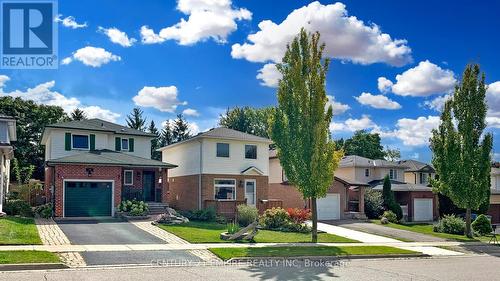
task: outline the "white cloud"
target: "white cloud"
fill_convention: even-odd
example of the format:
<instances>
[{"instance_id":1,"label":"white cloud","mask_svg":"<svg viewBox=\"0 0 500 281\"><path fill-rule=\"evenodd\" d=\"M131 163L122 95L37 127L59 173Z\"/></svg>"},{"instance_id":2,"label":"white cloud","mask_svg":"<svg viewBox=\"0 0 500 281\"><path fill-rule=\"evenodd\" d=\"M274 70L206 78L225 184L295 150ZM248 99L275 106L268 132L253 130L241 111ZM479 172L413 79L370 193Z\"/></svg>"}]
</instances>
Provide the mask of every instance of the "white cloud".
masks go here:
<instances>
[{"instance_id":1,"label":"white cloud","mask_svg":"<svg viewBox=\"0 0 500 281\"><path fill-rule=\"evenodd\" d=\"M390 99L383 95L373 95L370 93L363 92L360 96L354 98L361 104L371 106L371 107L379 109L386 109L393 110L400 109L401 107L402 106L398 103Z\"/></svg>"},{"instance_id":2,"label":"white cloud","mask_svg":"<svg viewBox=\"0 0 500 281\"><path fill-rule=\"evenodd\" d=\"M81 24L77 22L73 16L69 16L63 19L61 14L60 14L55 18L55 22L61 22L63 26L74 29L83 28L87 27L88 26L86 22L85 22Z\"/></svg>"},{"instance_id":3,"label":"white cloud","mask_svg":"<svg viewBox=\"0 0 500 281\"><path fill-rule=\"evenodd\" d=\"M120 61L121 57L113 54L109 52L102 48L92 47L93 46L88 46L78 50L73 53L71 57L66 57L68 58L63 59L61 63L66 65L70 63L75 60L77 60L88 66L99 67L112 61Z\"/></svg>"},{"instance_id":4,"label":"white cloud","mask_svg":"<svg viewBox=\"0 0 500 281\"><path fill-rule=\"evenodd\" d=\"M25 100L31 100L38 104L57 106L62 107L66 113L71 113L75 108L79 108L86 112L89 118L99 118L113 122L121 115L97 106L89 106L83 105L76 97L67 97L60 93L52 89L55 85L55 81L50 81L38 85L33 88L29 88L25 91L17 90L10 92L4 92L3 87L4 84L0 84L0 96L4 96L19 97ZM7 81L10 79L6 76L0 76L0 82L3 77Z\"/></svg>"},{"instance_id":5,"label":"white cloud","mask_svg":"<svg viewBox=\"0 0 500 281\"><path fill-rule=\"evenodd\" d=\"M191 134L194 135L198 134L200 131L200 129L197 123L195 122L190 122L188 123L188 127L189 129Z\"/></svg>"},{"instance_id":6,"label":"white cloud","mask_svg":"<svg viewBox=\"0 0 500 281\"><path fill-rule=\"evenodd\" d=\"M371 120L369 116L365 115L363 115L361 119L356 119L350 118L340 123L336 122L332 122L329 127L330 131L348 131L353 132L359 130L364 130L378 128L378 126Z\"/></svg>"},{"instance_id":7,"label":"white cloud","mask_svg":"<svg viewBox=\"0 0 500 281\"><path fill-rule=\"evenodd\" d=\"M393 85L392 81L391 81L384 77L379 77L378 80L378 88L380 92L384 93L389 92L391 88Z\"/></svg>"},{"instance_id":8,"label":"white cloud","mask_svg":"<svg viewBox=\"0 0 500 281\"><path fill-rule=\"evenodd\" d=\"M367 25L362 21L353 16L348 16L345 4L339 3L324 5L318 2L313 2L308 5L292 11L283 22L277 24L269 20L259 22L259 31L248 36L246 43L233 45L231 54L233 58L242 58L252 62L280 62L286 49L286 45L299 33L301 27L305 27L310 32L320 31L321 35L321 40L326 43L325 55L327 56L362 64L369 64L381 62L397 66L404 65L412 61L411 50L407 45L406 40L392 39L390 35L382 32L378 26L374 24Z\"/></svg>"},{"instance_id":9,"label":"white cloud","mask_svg":"<svg viewBox=\"0 0 500 281\"><path fill-rule=\"evenodd\" d=\"M341 102L336 102L334 96L330 95L327 95L328 102L327 100L326 107L327 107L331 105L332 106L333 114L335 115L339 115L350 109L349 105L340 103Z\"/></svg>"},{"instance_id":10,"label":"white cloud","mask_svg":"<svg viewBox=\"0 0 500 281\"><path fill-rule=\"evenodd\" d=\"M180 102L178 99L178 91L175 86L157 87L153 87L145 86L139 91L137 95L133 97L133 100L137 106L152 107L164 112L174 113L178 105L186 105L186 102Z\"/></svg>"},{"instance_id":11,"label":"white cloud","mask_svg":"<svg viewBox=\"0 0 500 281\"><path fill-rule=\"evenodd\" d=\"M450 92L457 82L452 71L444 69L426 60L427 61L422 61L415 67L407 70L401 74L396 76L396 83L392 84L391 91L396 94L403 96L409 96L424 97L436 94L444 94Z\"/></svg>"},{"instance_id":12,"label":"white cloud","mask_svg":"<svg viewBox=\"0 0 500 281\"><path fill-rule=\"evenodd\" d=\"M274 63L268 63L263 66L258 72L256 78L262 81L261 82L260 84L266 86L275 88L278 87L279 81L282 77L282 74L279 72Z\"/></svg>"},{"instance_id":13,"label":"white cloud","mask_svg":"<svg viewBox=\"0 0 500 281\"><path fill-rule=\"evenodd\" d=\"M424 102L424 105L429 108L439 112L442 111L443 107L447 100L451 98L451 94L445 94L447 95L440 96L435 98L431 100L428 100Z\"/></svg>"},{"instance_id":14,"label":"white cloud","mask_svg":"<svg viewBox=\"0 0 500 281\"><path fill-rule=\"evenodd\" d=\"M251 20L252 14L249 10L242 8L238 9L233 7L231 0L179 0L177 4L177 9L184 14L189 16L187 20L183 18L175 25L161 29L158 35L154 31L146 26L141 27L142 42L146 44L160 43L166 40L175 40L181 45L190 45L210 39L220 43L225 43L229 34L233 32L237 29L237 25L236 21L247 20Z\"/></svg>"},{"instance_id":15,"label":"white cloud","mask_svg":"<svg viewBox=\"0 0 500 281\"><path fill-rule=\"evenodd\" d=\"M440 123L440 116L431 116L425 117L421 116L416 119L404 118L398 120L396 124L396 129L392 131L384 131L379 129L375 132L380 133L381 137L389 137L396 138L402 141L404 145L411 146L420 146L427 145L432 134L432 130L438 127Z\"/></svg>"},{"instance_id":16,"label":"white cloud","mask_svg":"<svg viewBox=\"0 0 500 281\"><path fill-rule=\"evenodd\" d=\"M196 117L200 115L198 111L194 109L188 108L183 110L182 114L186 116L191 116Z\"/></svg>"},{"instance_id":17,"label":"white cloud","mask_svg":"<svg viewBox=\"0 0 500 281\"><path fill-rule=\"evenodd\" d=\"M123 47L131 47L137 40L134 38L129 38L127 34L124 32L114 27L108 28L104 28L100 26L99 25L98 30L98 31L103 33L104 34L109 38L111 42L121 45Z\"/></svg>"},{"instance_id":18,"label":"white cloud","mask_svg":"<svg viewBox=\"0 0 500 281\"><path fill-rule=\"evenodd\" d=\"M4 75L0 75L0 89L3 88L3 87L7 81L11 80L10 79L8 76Z\"/></svg>"}]
</instances>

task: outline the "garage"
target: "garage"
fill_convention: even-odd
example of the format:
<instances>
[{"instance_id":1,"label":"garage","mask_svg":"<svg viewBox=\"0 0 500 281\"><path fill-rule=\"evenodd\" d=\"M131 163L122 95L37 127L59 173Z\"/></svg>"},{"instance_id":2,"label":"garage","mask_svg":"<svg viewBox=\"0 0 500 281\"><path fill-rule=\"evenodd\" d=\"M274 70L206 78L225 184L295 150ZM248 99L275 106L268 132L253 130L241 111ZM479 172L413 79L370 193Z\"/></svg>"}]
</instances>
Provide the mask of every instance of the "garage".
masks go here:
<instances>
[{"instance_id":1,"label":"garage","mask_svg":"<svg viewBox=\"0 0 500 281\"><path fill-rule=\"evenodd\" d=\"M414 215L413 217L413 221L432 221L433 219L433 199L429 198L417 198L419 199L414 199L413 210Z\"/></svg>"},{"instance_id":2,"label":"garage","mask_svg":"<svg viewBox=\"0 0 500 281\"><path fill-rule=\"evenodd\" d=\"M112 206L113 198L113 181L91 181L69 180L64 180L64 217L89 217L112 216L113 214Z\"/></svg>"},{"instance_id":3,"label":"garage","mask_svg":"<svg viewBox=\"0 0 500 281\"><path fill-rule=\"evenodd\" d=\"M327 193L326 197L317 199L317 203L318 219L321 220L333 220L340 219L340 195L335 193Z\"/></svg>"}]
</instances>

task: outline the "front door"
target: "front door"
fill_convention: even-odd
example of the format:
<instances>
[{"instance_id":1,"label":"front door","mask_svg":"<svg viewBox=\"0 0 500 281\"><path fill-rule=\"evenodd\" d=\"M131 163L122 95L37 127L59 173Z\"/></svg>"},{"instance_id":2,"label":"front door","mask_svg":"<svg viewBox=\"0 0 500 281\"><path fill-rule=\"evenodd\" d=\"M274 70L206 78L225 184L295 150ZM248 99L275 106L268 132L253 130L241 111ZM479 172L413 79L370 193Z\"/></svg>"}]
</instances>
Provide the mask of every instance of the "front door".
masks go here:
<instances>
[{"instance_id":1,"label":"front door","mask_svg":"<svg viewBox=\"0 0 500 281\"><path fill-rule=\"evenodd\" d=\"M149 202L154 201L155 199L155 176L153 171L144 171L143 174L143 191L144 201Z\"/></svg>"},{"instance_id":2,"label":"front door","mask_svg":"<svg viewBox=\"0 0 500 281\"><path fill-rule=\"evenodd\" d=\"M256 180L252 179L248 179L246 180L245 181L245 198L248 205L250 205L255 206L256 202Z\"/></svg>"}]
</instances>

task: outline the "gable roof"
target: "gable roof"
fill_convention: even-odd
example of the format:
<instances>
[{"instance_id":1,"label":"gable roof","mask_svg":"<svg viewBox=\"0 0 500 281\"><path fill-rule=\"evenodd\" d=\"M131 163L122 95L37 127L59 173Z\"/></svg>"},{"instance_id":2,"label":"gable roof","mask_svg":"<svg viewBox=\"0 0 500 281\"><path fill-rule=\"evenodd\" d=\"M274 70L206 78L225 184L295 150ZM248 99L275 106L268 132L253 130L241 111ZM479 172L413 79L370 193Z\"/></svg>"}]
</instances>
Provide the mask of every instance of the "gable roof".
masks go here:
<instances>
[{"instance_id":1,"label":"gable roof","mask_svg":"<svg viewBox=\"0 0 500 281\"><path fill-rule=\"evenodd\" d=\"M432 165L422 162L410 159L408 160L403 160L399 161L400 165L401 165L408 168L407 169L406 171L410 172L414 172L424 170L432 172L435 172L434 168Z\"/></svg>"},{"instance_id":2,"label":"gable roof","mask_svg":"<svg viewBox=\"0 0 500 281\"><path fill-rule=\"evenodd\" d=\"M269 139L239 131L223 127L216 127L218 128L213 128L205 132L202 132L188 139L178 142L169 145L158 149L160 151L170 147L174 146L191 141L196 139L203 138L223 139L230 140L236 140L254 142L263 142L269 144L273 142Z\"/></svg>"},{"instance_id":3,"label":"gable roof","mask_svg":"<svg viewBox=\"0 0 500 281\"><path fill-rule=\"evenodd\" d=\"M365 157L354 155L349 155L342 157L341 161L340 159L339 167L367 167L365 168L374 167L383 167L402 168L398 163L398 162L389 161L381 159L379 159L373 160Z\"/></svg>"},{"instance_id":4,"label":"gable roof","mask_svg":"<svg viewBox=\"0 0 500 281\"><path fill-rule=\"evenodd\" d=\"M84 164L88 165L92 164L97 165L122 166L153 167L157 167L172 168L177 167L176 165L151 159L144 158L129 154L110 150L96 150L94 151L88 151L47 161L47 165L64 164Z\"/></svg>"},{"instance_id":5,"label":"gable roof","mask_svg":"<svg viewBox=\"0 0 500 281\"><path fill-rule=\"evenodd\" d=\"M130 135L150 137L154 137L156 135L138 130L137 130L96 118L92 118L94 119L89 119L77 121L70 121L52 124L45 127L48 128L74 129L82 130L99 131L105 132L109 132L117 134Z\"/></svg>"}]
</instances>

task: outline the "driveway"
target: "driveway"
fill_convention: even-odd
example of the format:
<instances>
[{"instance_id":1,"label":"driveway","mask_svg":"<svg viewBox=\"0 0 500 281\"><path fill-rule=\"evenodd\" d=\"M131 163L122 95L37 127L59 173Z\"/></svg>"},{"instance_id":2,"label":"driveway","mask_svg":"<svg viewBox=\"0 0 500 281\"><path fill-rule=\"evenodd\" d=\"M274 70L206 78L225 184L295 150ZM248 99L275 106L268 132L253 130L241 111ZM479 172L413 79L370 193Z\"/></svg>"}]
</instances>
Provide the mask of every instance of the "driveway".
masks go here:
<instances>
[{"instance_id":1,"label":"driveway","mask_svg":"<svg viewBox=\"0 0 500 281\"><path fill-rule=\"evenodd\" d=\"M420 242L442 242L447 240L438 237L422 234L410 231L391 228L364 221L356 220L338 220L336 221L321 221L325 223L338 226L353 230L364 232L377 235L393 238L399 240L405 241Z\"/></svg>"}]
</instances>

